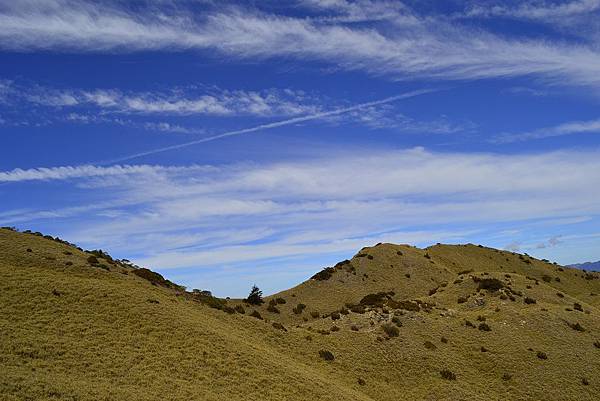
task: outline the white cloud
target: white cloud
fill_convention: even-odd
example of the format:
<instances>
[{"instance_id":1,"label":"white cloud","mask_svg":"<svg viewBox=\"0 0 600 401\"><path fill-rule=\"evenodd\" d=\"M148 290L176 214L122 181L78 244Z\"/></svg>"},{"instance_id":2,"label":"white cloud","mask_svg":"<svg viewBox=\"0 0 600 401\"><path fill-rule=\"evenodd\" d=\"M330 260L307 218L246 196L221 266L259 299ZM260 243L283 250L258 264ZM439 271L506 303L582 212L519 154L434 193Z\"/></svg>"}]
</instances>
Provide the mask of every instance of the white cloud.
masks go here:
<instances>
[{"instance_id":1,"label":"white cloud","mask_svg":"<svg viewBox=\"0 0 600 401\"><path fill-rule=\"evenodd\" d=\"M467 13L468 16L483 16L488 17L495 16L539 20L550 20L554 21L559 18L566 18L583 14L587 15L600 9L600 0L578 0L559 3L551 3L544 1L528 1L522 2L517 6L508 7L504 5L482 6L478 5L470 9Z\"/></svg>"},{"instance_id":2,"label":"white cloud","mask_svg":"<svg viewBox=\"0 0 600 401\"><path fill-rule=\"evenodd\" d=\"M27 210L0 216L1 224L21 224L51 218L55 227L65 220L65 237L92 246L102 246L115 251L131 252L130 243L139 253L137 259L158 268L213 266L223 263L240 263L267 258L284 258L305 253L318 254L348 252L369 242L414 240L425 241L459 240L475 228L493 230L496 224L513 224L517 222L534 222L539 230L544 219L551 225L558 219L572 220L573 216L590 216L583 221L600 216L600 157L597 151L514 155L432 153L419 148L405 151L364 150L350 153L331 153L328 157L263 165L247 164L199 167L129 166L42 169L2 172L0 178L7 182L30 180L67 180L89 196L84 206L74 205L64 210Z\"/></svg>"},{"instance_id":3,"label":"white cloud","mask_svg":"<svg viewBox=\"0 0 600 401\"><path fill-rule=\"evenodd\" d=\"M105 6L101 8L85 1L55 0L19 2L5 6L0 15L0 48L24 51L44 50L100 52L151 50L175 51L188 49L211 50L242 58L292 57L303 60L321 60L349 70L363 70L376 74L385 74L397 78L430 77L448 79L475 79L529 75L534 74L552 83L600 86L600 55L595 45L558 43L524 37L510 39L431 16L419 17L411 14L411 22L386 23L365 27L310 18L298 18L233 8L217 11L211 9L200 15L195 15L184 7L154 10L137 10L135 14L123 8ZM209 107L202 104L184 107ZM143 109L148 106L142 101L139 106ZM339 3L321 2L334 6Z\"/></svg>"},{"instance_id":4,"label":"white cloud","mask_svg":"<svg viewBox=\"0 0 600 401\"><path fill-rule=\"evenodd\" d=\"M567 122L556 126L539 129L533 131L520 133L510 133L499 135L492 139L492 142L497 143L507 143L539 139L569 135L580 134L600 133L600 119L595 120Z\"/></svg>"}]
</instances>

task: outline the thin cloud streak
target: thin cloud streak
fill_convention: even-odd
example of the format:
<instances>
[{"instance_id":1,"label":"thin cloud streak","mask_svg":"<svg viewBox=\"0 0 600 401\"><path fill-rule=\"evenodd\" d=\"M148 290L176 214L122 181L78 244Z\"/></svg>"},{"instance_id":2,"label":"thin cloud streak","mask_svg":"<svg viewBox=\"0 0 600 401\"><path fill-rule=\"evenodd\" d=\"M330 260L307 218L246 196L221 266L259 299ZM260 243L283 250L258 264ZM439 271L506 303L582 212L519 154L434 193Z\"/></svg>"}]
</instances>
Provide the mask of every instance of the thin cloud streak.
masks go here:
<instances>
[{"instance_id":1,"label":"thin cloud streak","mask_svg":"<svg viewBox=\"0 0 600 401\"><path fill-rule=\"evenodd\" d=\"M421 89L390 97L379 100L363 103L356 105L331 111L316 113L311 115L293 118L285 120L261 125L249 128L231 131L208 137L175 145L165 147L138 153L100 163L102 165L113 164L169 151L176 150L224 138L266 130L308 121L316 120L339 115L366 108L389 103L433 92L440 90L438 89Z\"/></svg>"}]
</instances>

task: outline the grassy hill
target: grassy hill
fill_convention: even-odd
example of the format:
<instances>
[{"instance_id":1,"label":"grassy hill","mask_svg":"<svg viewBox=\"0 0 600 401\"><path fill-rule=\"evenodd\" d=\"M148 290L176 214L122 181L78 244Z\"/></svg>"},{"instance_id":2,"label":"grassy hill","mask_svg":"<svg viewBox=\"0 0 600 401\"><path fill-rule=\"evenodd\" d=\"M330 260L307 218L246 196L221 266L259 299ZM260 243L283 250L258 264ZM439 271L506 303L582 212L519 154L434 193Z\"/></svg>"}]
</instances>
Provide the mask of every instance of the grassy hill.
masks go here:
<instances>
[{"instance_id":1,"label":"grassy hill","mask_svg":"<svg viewBox=\"0 0 600 401\"><path fill-rule=\"evenodd\" d=\"M472 245L438 245L424 249L403 245L382 244L363 249L350 260L324 270L295 287L269 297L260 305L248 305L242 300L221 300L202 293L191 293L148 270L138 268L99 252L90 253L49 237L0 229L0 400L500 400L596 400L600 398L600 274L563 267L518 254Z\"/></svg>"}]
</instances>

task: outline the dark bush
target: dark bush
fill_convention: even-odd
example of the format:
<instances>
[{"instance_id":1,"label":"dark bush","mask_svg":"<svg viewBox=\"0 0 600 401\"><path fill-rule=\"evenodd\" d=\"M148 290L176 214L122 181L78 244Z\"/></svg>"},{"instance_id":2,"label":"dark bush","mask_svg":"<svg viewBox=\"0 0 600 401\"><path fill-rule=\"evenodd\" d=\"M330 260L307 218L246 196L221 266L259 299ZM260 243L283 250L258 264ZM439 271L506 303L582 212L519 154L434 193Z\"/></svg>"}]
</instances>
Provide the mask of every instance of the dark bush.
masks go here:
<instances>
[{"instance_id":1,"label":"dark bush","mask_svg":"<svg viewBox=\"0 0 600 401\"><path fill-rule=\"evenodd\" d=\"M92 255L87 258L87 262L91 265L97 265L99 262L98 258L95 256Z\"/></svg>"},{"instance_id":2,"label":"dark bush","mask_svg":"<svg viewBox=\"0 0 600 401\"><path fill-rule=\"evenodd\" d=\"M502 378L504 381L508 381L512 379L512 375L508 373L504 373L502 377Z\"/></svg>"},{"instance_id":3,"label":"dark bush","mask_svg":"<svg viewBox=\"0 0 600 401\"><path fill-rule=\"evenodd\" d=\"M332 267L327 267L322 270L311 277L311 279L319 281L323 281L328 280L332 277L333 273L335 273L335 269Z\"/></svg>"},{"instance_id":4,"label":"dark bush","mask_svg":"<svg viewBox=\"0 0 600 401\"><path fill-rule=\"evenodd\" d=\"M563 294L559 292L557 292L556 295L560 298L564 298L564 294Z\"/></svg>"},{"instance_id":5,"label":"dark bush","mask_svg":"<svg viewBox=\"0 0 600 401\"><path fill-rule=\"evenodd\" d=\"M279 309L275 306L271 304L269 304L267 308L267 311L273 313L279 314L280 313Z\"/></svg>"},{"instance_id":6,"label":"dark bush","mask_svg":"<svg viewBox=\"0 0 600 401\"><path fill-rule=\"evenodd\" d=\"M140 268L138 269L134 269L133 273L139 277L144 279L148 281L152 284L170 288L179 289L183 288L179 286L166 279L161 275L148 269L144 268ZM89 262L90 257L87 261Z\"/></svg>"},{"instance_id":7,"label":"dark bush","mask_svg":"<svg viewBox=\"0 0 600 401\"><path fill-rule=\"evenodd\" d=\"M360 378L358 378L357 383L361 386L362 386L366 385L366 381L364 379Z\"/></svg>"},{"instance_id":8,"label":"dark bush","mask_svg":"<svg viewBox=\"0 0 600 401\"><path fill-rule=\"evenodd\" d=\"M449 343L448 342L448 339L444 337L441 337L440 341L445 344Z\"/></svg>"},{"instance_id":9,"label":"dark bush","mask_svg":"<svg viewBox=\"0 0 600 401\"><path fill-rule=\"evenodd\" d=\"M408 273L406 273L405 276L406 278L410 278L412 276Z\"/></svg>"},{"instance_id":10,"label":"dark bush","mask_svg":"<svg viewBox=\"0 0 600 401\"><path fill-rule=\"evenodd\" d=\"M462 303L466 303L468 301L468 297L466 296L460 296L462 297L458 297L457 302L457 303L461 304Z\"/></svg>"},{"instance_id":11,"label":"dark bush","mask_svg":"<svg viewBox=\"0 0 600 401\"><path fill-rule=\"evenodd\" d=\"M527 304L536 304L536 300L533 298L529 297L525 297L524 299L524 303Z\"/></svg>"},{"instance_id":12,"label":"dark bush","mask_svg":"<svg viewBox=\"0 0 600 401\"><path fill-rule=\"evenodd\" d=\"M222 306L221 310L229 314L234 314L236 312L234 308L224 305L226 306Z\"/></svg>"},{"instance_id":13,"label":"dark bush","mask_svg":"<svg viewBox=\"0 0 600 401\"><path fill-rule=\"evenodd\" d=\"M340 328L339 327L334 325L334 327L333 325L330 329L331 332L335 332L340 331Z\"/></svg>"},{"instance_id":14,"label":"dark bush","mask_svg":"<svg viewBox=\"0 0 600 401\"><path fill-rule=\"evenodd\" d=\"M287 330L282 324L277 322L273 322L272 325L273 328L287 332Z\"/></svg>"},{"instance_id":15,"label":"dark bush","mask_svg":"<svg viewBox=\"0 0 600 401\"><path fill-rule=\"evenodd\" d=\"M481 315L480 315L476 318L478 319L476 320L481 322L486 321L486 317Z\"/></svg>"},{"instance_id":16,"label":"dark bush","mask_svg":"<svg viewBox=\"0 0 600 401\"><path fill-rule=\"evenodd\" d=\"M537 357L542 360L546 360L548 358L546 353L542 352L543 351L538 351L536 354Z\"/></svg>"},{"instance_id":17,"label":"dark bush","mask_svg":"<svg viewBox=\"0 0 600 401\"><path fill-rule=\"evenodd\" d=\"M378 292L380 293L369 294L365 296L361 299L360 304L365 305L369 305L373 306L382 307L385 302L389 299L390 299L390 295L386 292Z\"/></svg>"},{"instance_id":18,"label":"dark bush","mask_svg":"<svg viewBox=\"0 0 600 401\"><path fill-rule=\"evenodd\" d=\"M420 311L421 308L417 302L409 301L410 300L398 301L398 302L389 300L387 305L395 309L399 309L416 312Z\"/></svg>"},{"instance_id":19,"label":"dark bush","mask_svg":"<svg viewBox=\"0 0 600 401\"><path fill-rule=\"evenodd\" d=\"M484 278L482 279L477 277L473 277L473 279L478 285L478 290L487 290L493 292L497 291L505 287L504 283L501 281L497 279L493 278Z\"/></svg>"},{"instance_id":20,"label":"dark bush","mask_svg":"<svg viewBox=\"0 0 600 401\"><path fill-rule=\"evenodd\" d=\"M465 321L465 326L474 328L476 326L473 323L468 320Z\"/></svg>"},{"instance_id":21,"label":"dark bush","mask_svg":"<svg viewBox=\"0 0 600 401\"><path fill-rule=\"evenodd\" d=\"M350 310L354 313L360 314L364 314L365 312L365 306L363 305L357 304L359 305L352 305L350 308Z\"/></svg>"},{"instance_id":22,"label":"dark bush","mask_svg":"<svg viewBox=\"0 0 600 401\"><path fill-rule=\"evenodd\" d=\"M431 350L435 350L437 347L430 341L425 341L424 343L424 347L427 349Z\"/></svg>"},{"instance_id":23,"label":"dark bush","mask_svg":"<svg viewBox=\"0 0 600 401\"><path fill-rule=\"evenodd\" d=\"M301 314L304 310L306 307L306 305L302 303L300 303L294 308L293 309L293 313L296 314Z\"/></svg>"},{"instance_id":24,"label":"dark bush","mask_svg":"<svg viewBox=\"0 0 600 401\"><path fill-rule=\"evenodd\" d=\"M254 317L260 320L264 320L263 319L261 315L258 311L254 310L252 311L254 312L250 313L250 316Z\"/></svg>"},{"instance_id":25,"label":"dark bush","mask_svg":"<svg viewBox=\"0 0 600 401\"><path fill-rule=\"evenodd\" d=\"M547 275L543 275L542 278L543 281L546 282L551 282L552 280L552 278L551 277Z\"/></svg>"},{"instance_id":26,"label":"dark bush","mask_svg":"<svg viewBox=\"0 0 600 401\"><path fill-rule=\"evenodd\" d=\"M581 324L577 322L578 323L568 323L569 327L570 327L574 330L581 332L584 332L585 330Z\"/></svg>"},{"instance_id":27,"label":"dark bush","mask_svg":"<svg viewBox=\"0 0 600 401\"><path fill-rule=\"evenodd\" d=\"M67 266L70 266L74 264L72 263L74 262L69 261L65 262L66 267Z\"/></svg>"},{"instance_id":28,"label":"dark bush","mask_svg":"<svg viewBox=\"0 0 600 401\"><path fill-rule=\"evenodd\" d=\"M483 322L479 324L478 328L480 331L484 331L488 332L491 331L491 328L487 323Z\"/></svg>"},{"instance_id":29,"label":"dark bush","mask_svg":"<svg viewBox=\"0 0 600 401\"><path fill-rule=\"evenodd\" d=\"M597 348L600 349L600 341L595 341L593 345Z\"/></svg>"},{"instance_id":30,"label":"dark bush","mask_svg":"<svg viewBox=\"0 0 600 401\"><path fill-rule=\"evenodd\" d=\"M278 297L279 298L275 298L276 305L277 304L286 304L286 300L284 298Z\"/></svg>"},{"instance_id":31,"label":"dark bush","mask_svg":"<svg viewBox=\"0 0 600 401\"><path fill-rule=\"evenodd\" d=\"M574 310L580 311L583 312L583 310L582 305L578 303L574 303Z\"/></svg>"},{"instance_id":32,"label":"dark bush","mask_svg":"<svg viewBox=\"0 0 600 401\"><path fill-rule=\"evenodd\" d=\"M255 285L253 285L249 294L247 298L246 297L246 302L251 305L260 305L265 302L264 301L262 297L262 291Z\"/></svg>"},{"instance_id":33,"label":"dark bush","mask_svg":"<svg viewBox=\"0 0 600 401\"><path fill-rule=\"evenodd\" d=\"M582 379L581 377L581 383L586 386L589 385L589 382L587 378L583 377Z\"/></svg>"},{"instance_id":34,"label":"dark bush","mask_svg":"<svg viewBox=\"0 0 600 401\"><path fill-rule=\"evenodd\" d=\"M444 369L440 371L440 374L443 379L450 380L456 380L456 374L451 371L447 369Z\"/></svg>"},{"instance_id":35,"label":"dark bush","mask_svg":"<svg viewBox=\"0 0 600 401\"><path fill-rule=\"evenodd\" d=\"M245 310L242 305L237 304L234 308L237 313L241 314L245 314Z\"/></svg>"},{"instance_id":36,"label":"dark bush","mask_svg":"<svg viewBox=\"0 0 600 401\"><path fill-rule=\"evenodd\" d=\"M318 318L320 317L320 313L317 311L311 311L310 314L312 318Z\"/></svg>"},{"instance_id":37,"label":"dark bush","mask_svg":"<svg viewBox=\"0 0 600 401\"><path fill-rule=\"evenodd\" d=\"M403 324L402 323L399 317L398 316L394 316L392 319L392 322L398 327L402 327Z\"/></svg>"},{"instance_id":38,"label":"dark bush","mask_svg":"<svg viewBox=\"0 0 600 401\"><path fill-rule=\"evenodd\" d=\"M352 325L351 328L352 331L359 331L359 327L355 325Z\"/></svg>"},{"instance_id":39,"label":"dark bush","mask_svg":"<svg viewBox=\"0 0 600 401\"><path fill-rule=\"evenodd\" d=\"M331 319L334 320L339 320L341 318L340 313L336 312L333 312L331 315Z\"/></svg>"},{"instance_id":40,"label":"dark bush","mask_svg":"<svg viewBox=\"0 0 600 401\"><path fill-rule=\"evenodd\" d=\"M398 326L387 323L383 325L382 326L382 327L384 331L390 338L393 337L398 337L399 335L399 331Z\"/></svg>"},{"instance_id":41,"label":"dark bush","mask_svg":"<svg viewBox=\"0 0 600 401\"><path fill-rule=\"evenodd\" d=\"M333 361L335 358L333 354L330 351L326 350L320 350L319 352L319 356L323 359L327 361Z\"/></svg>"}]
</instances>

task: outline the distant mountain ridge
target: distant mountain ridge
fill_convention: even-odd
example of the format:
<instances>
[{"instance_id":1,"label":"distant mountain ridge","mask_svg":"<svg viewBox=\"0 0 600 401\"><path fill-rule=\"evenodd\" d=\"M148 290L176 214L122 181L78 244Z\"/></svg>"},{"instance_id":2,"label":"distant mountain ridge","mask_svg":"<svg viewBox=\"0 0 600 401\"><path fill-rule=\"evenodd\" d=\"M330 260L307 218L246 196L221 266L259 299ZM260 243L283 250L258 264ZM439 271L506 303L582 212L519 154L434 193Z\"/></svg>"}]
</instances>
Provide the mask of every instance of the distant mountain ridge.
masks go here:
<instances>
[{"instance_id":1,"label":"distant mountain ridge","mask_svg":"<svg viewBox=\"0 0 600 401\"><path fill-rule=\"evenodd\" d=\"M587 262L576 264L569 265L569 267L577 268L587 270L599 271L600 269L600 261L595 261L597 262Z\"/></svg>"}]
</instances>

